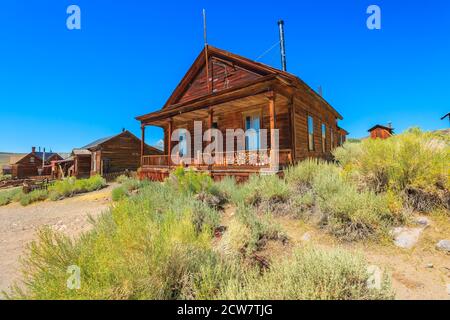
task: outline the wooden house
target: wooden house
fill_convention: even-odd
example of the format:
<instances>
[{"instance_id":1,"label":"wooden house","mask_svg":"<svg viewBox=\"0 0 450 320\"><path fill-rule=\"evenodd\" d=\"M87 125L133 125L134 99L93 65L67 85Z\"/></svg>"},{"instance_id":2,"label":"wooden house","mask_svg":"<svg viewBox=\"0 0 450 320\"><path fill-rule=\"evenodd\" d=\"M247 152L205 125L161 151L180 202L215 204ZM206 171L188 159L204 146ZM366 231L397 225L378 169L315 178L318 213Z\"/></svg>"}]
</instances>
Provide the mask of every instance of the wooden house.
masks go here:
<instances>
[{"instance_id":1,"label":"wooden house","mask_svg":"<svg viewBox=\"0 0 450 320\"><path fill-rule=\"evenodd\" d=\"M36 177L43 174L47 174L50 172L40 172L44 165L50 165L52 161L62 160L62 158L59 154L51 152L36 152L36 148L32 146L32 151L26 155L18 157L19 158L12 157L10 161L11 163L11 173L13 178L24 179L22 178Z\"/></svg>"},{"instance_id":2,"label":"wooden house","mask_svg":"<svg viewBox=\"0 0 450 320\"><path fill-rule=\"evenodd\" d=\"M338 138L339 140L338 145L341 146L346 142L347 137L349 133L345 129L338 127Z\"/></svg>"},{"instance_id":3,"label":"wooden house","mask_svg":"<svg viewBox=\"0 0 450 320\"><path fill-rule=\"evenodd\" d=\"M70 157L65 160L56 162L53 164L59 168L56 171L58 177L73 176L79 178L86 178L90 176L98 174L103 175L127 171L135 171L139 168L141 159L140 155L141 149L141 141L129 131L125 130L119 134L97 140L81 148L73 149ZM150 155L160 155L163 151L147 145L144 145L145 152Z\"/></svg>"},{"instance_id":4,"label":"wooden house","mask_svg":"<svg viewBox=\"0 0 450 320\"><path fill-rule=\"evenodd\" d=\"M393 135L394 134L394 130L390 125L386 126L380 125L375 125L375 126L368 130L370 134L370 138L373 139L387 139Z\"/></svg>"},{"instance_id":5,"label":"wooden house","mask_svg":"<svg viewBox=\"0 0 450 320\"><path fill-rule=\"evenodd\" d=\"M215 127L225 135L227 129L257 130L266 129L269 133L267 148L264 153L270 155L269 161L258 161L257 165L249 160L255 145L259 145L260 140L245 139L245 150L227 160L229 153L235 152L236 148L228 151L224 141L223 149L225 156L222 162L204 166L202 154L192 154L190 165L198 170L206 171L216 179L229 175L245 179L250 174L259 172L264 167L271 167L273 158L277 155L280 169L295 162L311 157L327 159L331 157L331 152L339 143L339 129L337 123L342 117L324 98L313 90L304 82L294 75L208 45L199 55L161 110L143 115L136 118L141 123L142 137L141 142L145 141L145 127L150 126L161 127L164 131L164 155L149 155L141 147L142 165L139 171L140 177L160 180L166 177L175 164L171 153L174 146L182 143L173 141L172 132L176 129L184 129L194 133L194 121L201 121L203 130ZM191 141L191 148L195 150L195 136ZM278 146L276 151L276 132L278 128ZM186 140L183 145L177 149L185 148ZM209 143L202 142L203 147Z\"/></svg>"}]
</instances>

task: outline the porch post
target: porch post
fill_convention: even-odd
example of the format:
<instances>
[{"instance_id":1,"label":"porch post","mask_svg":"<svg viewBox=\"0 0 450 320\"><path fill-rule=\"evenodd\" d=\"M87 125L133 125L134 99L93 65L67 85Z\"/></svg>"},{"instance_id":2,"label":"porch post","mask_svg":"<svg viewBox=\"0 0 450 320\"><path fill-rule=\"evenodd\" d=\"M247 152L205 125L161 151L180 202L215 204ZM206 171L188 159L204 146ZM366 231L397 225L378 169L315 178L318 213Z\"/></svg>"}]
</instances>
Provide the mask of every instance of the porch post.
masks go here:
<instances>
[{"instance_id":1,"label":"porch post","mask_svg":"<svg viewBox=\"0 0 450 320\"><path fill-rule=\"evenodd\" d=\"M143 123L141 126L141 167L143 166L144 162L144 153L145 137L145 126Z\"/></svg>"},{"instance_id":2,"label":"porch post","mask_svg":"<svg viewBox=\"0 0 450 320\"><path fill-rule=\"evenodd\" d=\"M291 142L291 153L293 160L294 162L296 158L296 133L295 114L295 105L294 98L292 97L290 98L289 107L289 118L290 122Z\"/></svg>"},{"instance_id":3,"label":"porch post","mask_svg":"<svg viewBox=\"0 0 450 320\"><path fill-rule=\"evenodd\" d=\"M211 107L208 111L208 127L209 133L208 137L210 144L212 141L212 134L211 130L213 127L213 119L214 113L212 108ZM209 169L210 171L212 167L212 166L210 164ZM212 157L212 154L209 156Z\"/></svg>"},{"instance_id":4,"label":"porch post","mask_svg":"<svg viewBox=\"0 0 450 320\"><path fill-rule=\"evenodd\" d=\"M275 106L276 94L272 91L270 91L267 96L268 96L269 102L269 108L270 130L270 164L271 170L275 169L278 159L278 146L276 146L277 143L275 133L276 126L275 123L276 119Z\"/></svg>"},{"instance_id":5,"label":"porch post","mask_svg":"<svg viewBox=\"0 0 450 320\"><path fill-rule=\"evenodd\" d=\"M171 161L171 157L172 143L173 119L171 118L169 119L168 128L168 135L167 148L168 148L167 152L168 160L167 164L169 167L170 169Z\"/></svg>"}]
</instances>

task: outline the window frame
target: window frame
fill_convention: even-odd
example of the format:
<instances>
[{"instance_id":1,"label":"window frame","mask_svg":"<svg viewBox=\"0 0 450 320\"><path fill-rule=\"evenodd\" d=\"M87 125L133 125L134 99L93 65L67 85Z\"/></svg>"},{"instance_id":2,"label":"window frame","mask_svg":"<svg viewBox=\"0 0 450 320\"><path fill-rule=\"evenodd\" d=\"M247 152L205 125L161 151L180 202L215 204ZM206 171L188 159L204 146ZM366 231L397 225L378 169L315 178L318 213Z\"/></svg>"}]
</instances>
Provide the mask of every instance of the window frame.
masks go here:
<instances>
[{"instance_id":1,"label":"window frame","mask_svg":"<svg viewBox=\"0 0 450 320\"><path fill-rule=\"evenodd\" d=\"M322 123L321 132L322 151L324 153L326 153L326 140L327 128L325 123Z\"/></svg>"},{"instance_id":2,"label":"window frame","mask_svg":"<svg viewBox=\"0 0 450 320\"><path fill-rule=\"evenodd\" d=\"M314 119L312 115L311 114L307 114L307 135L308 147L308 151L311 152L315 151L314 132L315 132L314 127ZM310 121L311 119L311 123L310 125Z\"/></svg>"},{"instance_id":3,"label":"window frame","mask_svg":"<svg viewBox=\"0 0 450 320\"><path fill-rule=\"evenodd\" d=\"M261 131L263 128L263 112L261 108L256 109L243 112L242 113L242 127L244 132L246 132L247 128L247 117L250 117L250 119L253 117L258 117L259 119L259 128L257 132L257 148L254 150L249 148L249 140L247 134L245 137L244 145L245 151L257 151L261 150Z\"/></svg>"}]
</instances>

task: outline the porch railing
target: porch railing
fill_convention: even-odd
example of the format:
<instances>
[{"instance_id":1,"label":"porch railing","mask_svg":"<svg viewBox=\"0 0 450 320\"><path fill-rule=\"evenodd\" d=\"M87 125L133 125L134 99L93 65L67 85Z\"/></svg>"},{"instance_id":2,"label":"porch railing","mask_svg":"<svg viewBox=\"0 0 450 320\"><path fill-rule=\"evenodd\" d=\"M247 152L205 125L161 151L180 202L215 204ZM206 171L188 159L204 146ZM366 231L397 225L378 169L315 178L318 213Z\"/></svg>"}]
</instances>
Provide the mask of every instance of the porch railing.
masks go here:
<instances>
[{"instance_id":1,"label":"porch railing","mask_svg":"<svg viewBox=\"0 0 450 320\"><path fill-rule=\"evenodd\" d=\"M213 167L234 166L248 166L261 167L270 166L271 162L270 156L271 152L270 150L259 150L257 151L239 151L231 152L213 153L212 156L216 156L212 164ZM142 157L142 166L174 166L179 165L182 160L174 162L169 155L147 155ZM185 165L192 166L208 165L211 154L199 154L191 159L191 161L184 161ZM290 149L278 150L278 162L282 165L291 164L293 160L292 157L292 153Z\"/></svg>"}]
</instances>

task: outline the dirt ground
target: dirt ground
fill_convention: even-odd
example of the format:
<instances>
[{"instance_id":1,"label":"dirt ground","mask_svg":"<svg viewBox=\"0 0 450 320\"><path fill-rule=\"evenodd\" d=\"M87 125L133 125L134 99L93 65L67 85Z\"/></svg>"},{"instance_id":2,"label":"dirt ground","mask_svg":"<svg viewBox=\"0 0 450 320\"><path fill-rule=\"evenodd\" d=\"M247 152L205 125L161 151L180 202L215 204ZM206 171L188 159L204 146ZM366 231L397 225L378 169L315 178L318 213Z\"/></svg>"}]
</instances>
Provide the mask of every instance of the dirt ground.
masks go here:
<instances>
[{"instance_id":1,"label":"dirt ground","mask_svg":"<svg viewBox=\"0 0 450 320\"><path fill-rule=\"evenodd\" d=\"M100 214L109 207L111 191L115 186L111 185L106 188L98 191L55 202L49 201L37 203L24 207L17 203L14 203L7 206L0 207L0 292L7 289L12 283L20 278L20 257L24 254L27 244L36 238L36 230L44 226L49 226L70 236L75 237L90 228L89 215L94 217Z\"/></svg>"}]
</instances>

